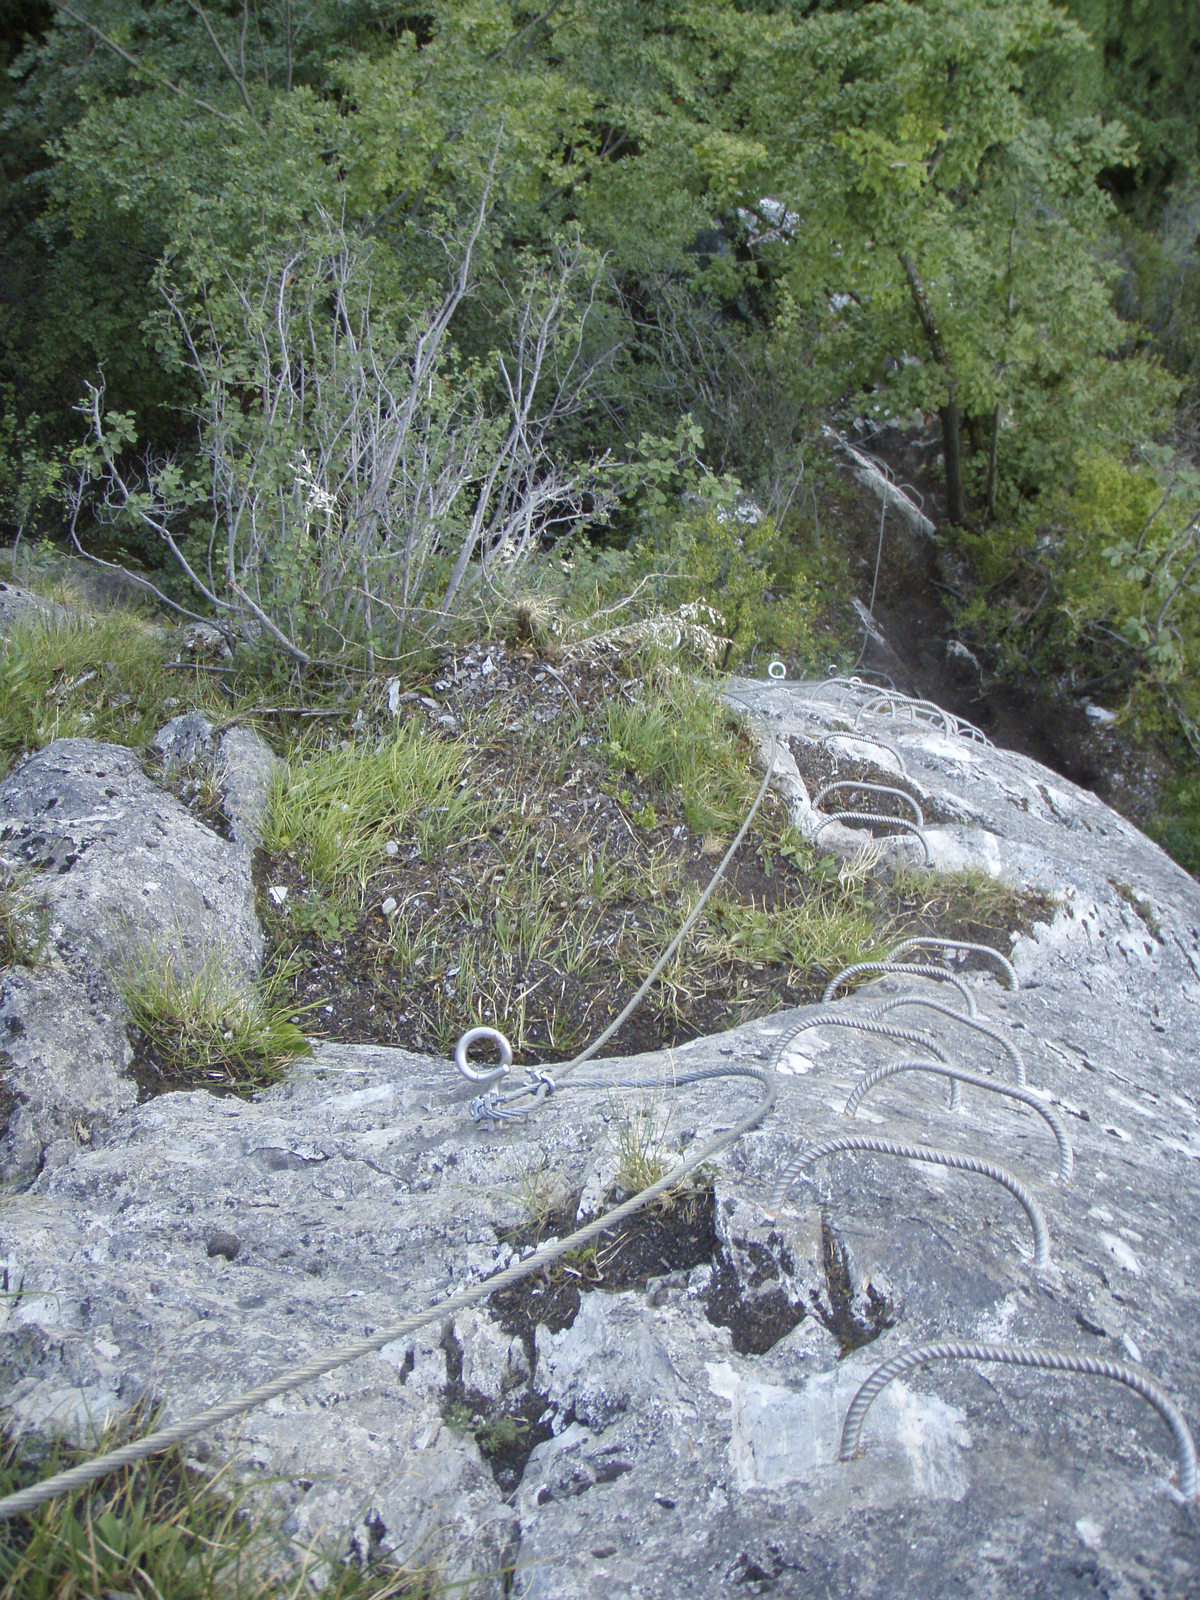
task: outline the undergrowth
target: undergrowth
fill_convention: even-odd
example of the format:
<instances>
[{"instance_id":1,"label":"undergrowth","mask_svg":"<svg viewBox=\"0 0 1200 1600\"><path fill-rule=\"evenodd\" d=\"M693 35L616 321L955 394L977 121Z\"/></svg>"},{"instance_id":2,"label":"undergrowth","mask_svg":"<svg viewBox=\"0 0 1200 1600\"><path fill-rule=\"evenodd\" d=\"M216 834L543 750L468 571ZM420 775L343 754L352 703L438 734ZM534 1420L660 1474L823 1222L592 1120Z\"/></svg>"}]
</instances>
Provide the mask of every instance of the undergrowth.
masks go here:
<instances>
[{"instance_id":1,"label":"undergrowth","mask_svg":"<svg viewBox=\"0 0 1200 1600\"><path fill-rule=\"evenodd\" d=\"M222 952L215 949L196 970L188 970L173 951L142 951L114 976L139 1040L142 1074L157 1072L171 1087L180 1081L205 1083L239 1091L259 1090L277 1081L288 1063L312 1049L299 1026L287 987L291 974L285 962L269 977L255 984L235 976Z\"/></svg>"},{"instance_id":2,"label":"undergrowth","mask_svg":"<svg viewBox=\"0 0 1200 1600\"><path fill-rule=\"evenodd\" d=\"M194 672L166 670L174 651L162 634L133 613L115 610L63 620L31 615L6 624L6 636L0 639L0 775L24 752L39 749L58 737L83 737L135 747L143 746L170 717L194 706L217 707L227 716L230 702L219 694L210 681Z\"/></svg>"},{"instance_id":3,"label":"undergrowth","mask_svg":"<svg viewBox=\"0 0 1200 1600\"><path fill-rule=\"evenodd\" d=\"M247 1486L224 1467L209 1476L177 1449L115 1472L85 1488L61 1495L22 1517L0 1523L0 1600L429 1600L446 1592L434 1568L360 1567L343 1564L334 1552L298 1549L274 1530ZM74 1464L85 1455L61 1445L42 1460L13 1446L0 1464L0 1495L10 1494ZM140 1431L135 1425L115 1424L98 1443L98 1451L111 1449Z\"/></svg>"}]
</instances>

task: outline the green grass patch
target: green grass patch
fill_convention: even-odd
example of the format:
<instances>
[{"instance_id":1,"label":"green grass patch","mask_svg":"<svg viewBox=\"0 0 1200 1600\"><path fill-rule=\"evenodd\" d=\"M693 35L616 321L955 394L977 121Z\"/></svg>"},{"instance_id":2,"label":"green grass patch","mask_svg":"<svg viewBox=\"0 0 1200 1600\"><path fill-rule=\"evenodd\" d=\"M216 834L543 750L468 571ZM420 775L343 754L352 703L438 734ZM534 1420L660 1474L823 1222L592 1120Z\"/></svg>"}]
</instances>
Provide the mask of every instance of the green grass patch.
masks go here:
<instances>
[{"instance_id":1,"label":"green grass patch","mask_svg":"<svg viewBox=\"0 0 1200 1600\"><path fill-rule=\"evenodd\" d=\"M275 782L264 841L268 851L293 851L315 883L331 897L361 903L371 879L388 858L387 845L413 847L425 857L478 827L484 816L484 804L463 785L469 750L461 743L432 736L412 720L376 747L350 746L290 761Z\"/></svg>"},{"instance_id":2,"label":"green grass patch","mask_svg":"<svg viewBox=\"0 0 1200 1600\"><path fill-rule=\"evenodd\" d=\"M16 620L0 643L0 773L19 755L65 737L86 737L133 747L144 745L167 719L192 707L215 705L217 693L209 682L189 673L164 671L173 648L161 635L132 613L115 610L69 620L31 616ZM220 701L220 710L228 715L229 701Z\"/></svg>"},{"instance_id":3,"label":"green grass patch","mask_svg":"<svg viewBox=\"0 0 1200 1600\"><path fill-rule=\"evenodd\" d=\"M0 1600L262 1600L428 1600L446 1592L432 1569L406 1570L381 1566L368 1571L340 1564L335 1555L316 1550L300 1554L271 1527L248 1487L236 1480L227 1467L209 1476L191 1468L178 1448L109 1475L86 1488L56 1497L23 1517L0 1523ZM41 1462L12 1450L0 1464L0 1494L10 1494L87 1457L61 1446ZM112 1449L130 1436L130 1429L114 1427L99 1441L98 1450Z\"/></svg>"},{"instance_id":4,"label":"green grass patch","mask_svg":"<svg viewBox=\"0 0 1200 1600\"><path fill-rule=\"evenodd\" d=\"M269 979L254 986L231 976L221 952L215 951L196 972L187 972L173 953L153 953L134 959L115 979L143 1045L143 1057L173 1085L184 1079L209 1088L215 1083L239 1091L256 1090L277 1082L288 1062L311 1051L301 1029L290 1020L297 1008L288 998L290 973L285 964Z\"/></svg>"},{"instance_id":5,"label":"green grass patch","mask_svg":"<svg viewBox=\"0 0 1200 1600\"><path fill-rule=\"evenodd\" d=\"M23 874L6 875L0 868L0 969L16 964L32 967L37 965L43 953L48 925L48 918L43 901L33 888L29 879Z\"/></svg>"},{"instance_id":6,"label":"green grass patch","mask_svg":"<svg viewBox=\"0 0 1200 1600\"><path fill-rule=\"evenodd\" d=\"M713 692L692 683L678 673L652 672L642 695L636 701L610 700L606 707L608 738L605 753L611 765L620 771L638 775L664 791L674 789L680 794L689 826L697 832L733 833L747 813L757 787L747 760L747 747L736 717Z\"/></svg>"}]
</instances>

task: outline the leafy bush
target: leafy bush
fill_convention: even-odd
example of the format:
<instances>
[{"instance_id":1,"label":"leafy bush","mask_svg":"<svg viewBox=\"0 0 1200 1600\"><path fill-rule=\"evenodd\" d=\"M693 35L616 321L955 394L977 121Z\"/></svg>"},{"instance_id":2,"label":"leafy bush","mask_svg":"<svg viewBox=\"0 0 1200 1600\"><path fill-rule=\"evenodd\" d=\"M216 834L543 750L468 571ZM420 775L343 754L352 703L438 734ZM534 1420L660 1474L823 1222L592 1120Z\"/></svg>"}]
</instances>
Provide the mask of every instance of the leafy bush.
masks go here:
<instances>
[{"instance_id":1,"label":"leafy bush","mask_svg":"<svg viewBox=\"0 0 1200 1600\"><path fill-rule=\"evenodd\" d=\"M243 270L217 269L198 302L165 277L162 285L202 396L197 408L199 471L172 456L127 466L136 431L131 415L105 411L103 389L91 384L84 407L91 438L81 459L113 522L155 536L234 646L256 645L306 664L318 659L374 669L377 659L397 660L415 643L441 635L475 600L510 594L543 544L605 515L608 462L578 465L559 459L554 432L582 401L594 374L582 348L600 266L578 241L561 240L550 267L531 266L494 323L492 351L468 360L457 347L450 326L475 287L475 259L488 216L488 187L472 216L437 240L445 251L441 299L429 285L403 294L392 261L371 241L320 212L308 232L285 243L266 238Z\"/></svg>"}]
</instances>

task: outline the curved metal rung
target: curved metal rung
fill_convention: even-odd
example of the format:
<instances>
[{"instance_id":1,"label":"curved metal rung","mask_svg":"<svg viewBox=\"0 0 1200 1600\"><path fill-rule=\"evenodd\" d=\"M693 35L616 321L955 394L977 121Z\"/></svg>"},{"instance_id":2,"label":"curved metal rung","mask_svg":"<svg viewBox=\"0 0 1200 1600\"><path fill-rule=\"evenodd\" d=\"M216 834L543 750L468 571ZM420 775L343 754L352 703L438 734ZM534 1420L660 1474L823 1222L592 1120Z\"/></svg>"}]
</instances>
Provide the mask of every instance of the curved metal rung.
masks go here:
<instances>
[{"instance_id":1,"label":"curved metal rung","mask_svg":"<svg viewBox=\"0 0 1200 1600\"><path fill-rule=\"evenodd\" d=\"M1034 1268L1043 1269L1050 1265L1048 1230L1044 1216L1032 1194L1017 1178L1006 1170L982 1159L924 1146L903 1144L864 1135L851 1135L827 1141L812 1148L787 1167L768 1204L767 1217L773 1219L785 1203L790 1186L805 1168L823 1157L847 1151L861 1151L918 1161L984 1176L1006 1188L1024 1209L1032 1228L1034 1240Z\"/></svg>"},{"instance_id":2,"label":"curved metal rung","mask_svg":"<svg viewBox=\"0 0 1200 1600\"><path fill-rule=\"evenodd\" d=\"M876 1007L870 1015L872 1020L902 1006L911 1005L922 1005L972 1028L999 1043L1013 1062L1018 1085L1025 1086L1027 1082L1025 1065L1019 1049L1000 1032L981 1020L973 1013L969 1016L943 1005L937 1000L915 996L900 996L888 1000Z\"/></svg>"},{"instance_id":3,"label":"curved metal rung","mask_svg":"<svg viewBox=\"0 0 1200 1600\"><path fill-rule=\"evenodd\" d=\"M822 996L822 1005L830 1004L837 990L844 981L864 973L876 973L931 977L949 983L962 994L966 1002L968 1016L975 1017L977 1008L974 996L964 982L948 969L930 964L898 963L891 960L856 963L844 969L829 981ZM918 997L898 997L875 1009L877 1013L901 1004L919 1003ZM940 1009L940 1002L930 1002L935 1009ZM874 1012L866 1020L874 1020ZM950 1015L962 1015L952 1011Z\"/></svg>"},{"instance_id":4,"label":"curved metal rung","mask_svg":"<svg viewBox=\"0 0 1200 1600\"><path fill-rule=\"evenodd\" d=\"M978 953L991 957L1000 967L1008 980L1010 989L1015 992L1021 987L1014 967L1008 959L992 947L978 943L948 940L931 935L908 937L892 949L893 958L908 949L916 948L957 950Z\"/></svg>"},{"instance_id":5,"label":"curved metal rung","mask_svg":"<svg viewBox=\"0 0 1200 1600\"><path fill-rule=\"evenodd\" d=\"M857 1083L847 1100L842 1114L852 1117L867 1093L880 1082L902 1073L923 1071L947 1078L954 1084L965 1084L1002 1095L1028 1105L1042 1117L1053 1133L1059 1153L1058 1180L1063 1185L1070 1184L1073 1172L1073 1151L1064 1125L1053 1109L1027 1090L968 1072L950 1064L919 1060L903 1060L888 1063L870 1072Z\"/></svg>"},{"instance_id":6,"label":"curved metal rung","mask_svg":"<svg viewBox=\"0 0 1200 1600\"><path fill-rule=\"evenodd\" d=\"M913 722L917 722L917 711L930 713L928 720L932 721L934 717L940 718L945 733L950 736L957 732L952 723L951 714L933 702L889 692L881 692L859 709L855 724L857 729L863 715L873 715L882 703L890 706L895 721L896 706L902 706L909 710Z\"/></svg>"},{"instance_id":7,"label":"curved metal rung","mask_svg":"<svg viewBox=\"0 0 1200 1600\"><path fill-rule=\"evenodd\" d=\"M927 839L919 826L901 818L849 811L832 813L823 820L812 835L814 842L824 828L834 822L857 821L865 824L887 826L904 830L916 836L922 842L926 866L932 865L932 858Z\"/></svg>"},{"instance_id":8,"label":"curved metal rung","mask_svg":"<svg viewBox=\"0 0 1200 1600\"><path fill-rule=\"evenodd\" d=\"M858 1390L847 1411L838 1459L848 1461L858 1453L861 1433L870 1404L893 1379L914 1368L939 1360L994 1362L1014 1366L1104 1377L1127 1386L1153 1406L1172 1431L1179 1458L1179 1489L1185 1501L1197 1496L1198 1463L1195 1442L1179 1407L1152 1376L1126 1364L1052 1348L1027 1348L1013 1345L949 1342L924 1345L898 1355L875 1370Z\"/></svg>"},{"instance_id":9,"label":"curved metal rung","mask_svg":"<svg viewBox=\"0 0 1200 1600\"><path fill-rule=\"evenodd\" d=\"M893 787L851 780L841 780L825 785L817 794L812 802L814 811L826 796L836 791L845 790L854 790L889 795L905 800L911 805L915 813L918 827L924 827L924 818L920 806L915 798L907 792Z\"/></svg>"},{"instance_id":10,"label":"curved metal rung","mask_svg":"<svg viewBox=\"0 0 1200 1600\"><path fill-rule=\"evenodd\" d=\"M848 730L830 730L819 736L820 742L827 742L835 738L839 738L886 750L895 757L903 776L909 776L902 756L898 749L882 739Z\"/></svg>"},{"instance_id":11,"label":"curved metal rung","mask_svg":"<svg viewBox=\"0 0 1200 1600\"><path fill-rule=\"evenodd\" d=\"M454 1059L457 1069L469 1082L491 1086L511 1070L513 1055L511 1046L505 1036L496 1029L488 1027L476 1027L465 1032L457 1042ZM467 1052L471 1045L482 1040L488 1040L497 1044L501 1059L500 1064L478 1072L468 1063Z\"/></svg>"},{"instance_id":12,"label":"curved metal rung","mask_svg":"<svg viewBox=\"0 0 1200 1600\"><path fill-rule=\"evenodd\" d=\"M795 1040L808 1029L823 1026L845 1026L861 1032L917 1045L941 1061L947 1060L939 1045L933 1039L917 1030L908 1030L871 1022L867 1019L836 1013L809 1018L798 1025L783 1039L772 1055L770 1066L774 1069Z\"/></svg>"}]
</instances>

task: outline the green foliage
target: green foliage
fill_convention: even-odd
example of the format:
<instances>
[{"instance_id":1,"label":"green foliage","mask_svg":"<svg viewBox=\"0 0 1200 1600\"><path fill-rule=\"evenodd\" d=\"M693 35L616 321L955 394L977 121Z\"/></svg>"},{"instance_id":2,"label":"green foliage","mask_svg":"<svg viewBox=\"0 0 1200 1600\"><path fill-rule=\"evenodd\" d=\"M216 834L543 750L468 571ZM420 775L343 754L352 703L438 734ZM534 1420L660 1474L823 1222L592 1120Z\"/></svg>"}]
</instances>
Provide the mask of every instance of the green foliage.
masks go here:
<instances>
[{"instance_id":1,"label":"green foliage","mask_svg":"<svg viewBox=\"0 0 1200 1600\"><path fill-rule=\"evenodd\" d=\"M747 770L733 715L713 694L688 682L679 674L672 674L631 702L616 700L607 702L608 760L619 770L635 773L656 785L677 790L682 798L689 826L698 831L733 832L742 819L753 797L755 783Z\"/></svg>"},{"instance_id":2,"label":"green foliage","mask_svg":"<svg viewBox=\"0 0 1200 1600\"><path fill-rule=\"evenodd\" d=\"M1174 781L1161 796L1157 813L1146 830L1180 866L1194 875L1200 876L1200 773L1193 767Z\"/></svg>"},{"instance_id":3,"label":"green foliage","mask_svg":"<svg viewBox=\"0 0 1200 1600\"><path fill-rule=\"evenodd\" d=\"M131 1018L161 1070L171 1079L184 1078L207 1086L211 1080L241 1091L264 1087L278 1080L288 1062L311 1051L299 1026L290 1019L296 1009L285 996L289 972L285 967L257 986L231 976L225 954L215 950L196 971L186 970L171 951L146 951L114 976Z\"/></svg>"},{"instance_id":4,"label":"green foliage","mask_svg":"<svg viewBox=\"0 0 1200 1600\"><path fill-rule=\"evenodd\" d=\"M648 591L671 613L687 606L702 606L711 610L713 626L726 640L721 666L729 666L746 659L755 650L783 656L793 663L813 667L828 654L827 645L817 644L829 597L819 584L826 564L804 559L800 549L769 517L752 521L706 507L677 520L657 550L647 546L637 551L632 574L644 571L652 580Z\"/></svg>"},{"instance_id":5,"label":"green foliage","mask_svg":"<svg viewBox=\"0 0 1200 1600\"><path fill-rule=\"evenodd\" d=\"M166 640L137 616L116 610L93 616L59 618L32 614L12 622L0 644L0 763L7 764L18 754L40 748L56 737L88 737L135 747L145 744L169 716L193 703L206 704L215 693L207 684L194 684L182 673L174 679L162 669L170 657Z\"/></svg>"},{"instance_id":6,"label":"green foliage","mask_svg":"<svg viewBox=\"0 0 1200 1600\"><path fill-rule=\"evenodd\" d=\"M321 890L360 905L371 879L387 859L385 845L402 842L424 854L478 826L483 816L483 804L464 787L464 749L456 741L431 738L416 721L401 723L394 735L374 749L351 745L307 758L293 756L275 782L264 838L266 849L293 852Z\"/></svg>"},{"instance_id":7,"label":"green foliage","mask_svg":"<svg viewBox=\"0 0 1200 1600\"><path fill-rule=\"evenodd\" d=\"M180 1600L297 1600L301 1594L320 1600L426 1600L443 1591L432 1569L379 1568L369 1571L343 1566L315 1548L298 1558L266 1524L248 1486L236 1483L227 1468L201 1475L178 1448L116 1472L83 1489L58 1496L26 1516L0 1524L0 1594L7 1600L97 1600L98 1596L148 1595ZM74 1453L60 1446L43 1463L10 1450L0 1464L0 1494L8 1495L72 1464ZM104 1432L99 1449L114 1448L140 1429L138 1414Z\"/></svg>"},{"instance_id":8,"label":"green foliage","mask_svg":"<svg viewBox=\"0 0 1200 1600\"><path fill-rule=\"evenodd\" d=\"M1200 473L1176 460L1170 451L1146 446L1137 465L1125 465L1110 456L1094 455L1082 460L1072 492L1060 498L1053 518L1025 513L1004 530L964 541L974 556L984 588L961 613L961 621L996 647L1007 670L1071 675L1077 691L1103 688L1107 698L1126 696L1145 713L1151 705L1180 712L1179 697L1200 673Z\"/></svg>"}]
</instances>

